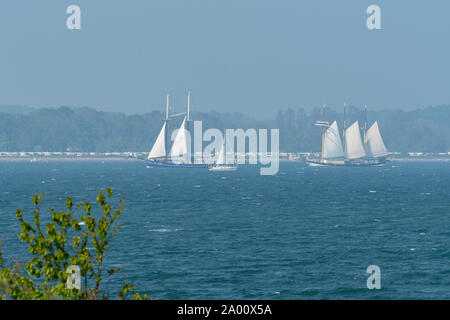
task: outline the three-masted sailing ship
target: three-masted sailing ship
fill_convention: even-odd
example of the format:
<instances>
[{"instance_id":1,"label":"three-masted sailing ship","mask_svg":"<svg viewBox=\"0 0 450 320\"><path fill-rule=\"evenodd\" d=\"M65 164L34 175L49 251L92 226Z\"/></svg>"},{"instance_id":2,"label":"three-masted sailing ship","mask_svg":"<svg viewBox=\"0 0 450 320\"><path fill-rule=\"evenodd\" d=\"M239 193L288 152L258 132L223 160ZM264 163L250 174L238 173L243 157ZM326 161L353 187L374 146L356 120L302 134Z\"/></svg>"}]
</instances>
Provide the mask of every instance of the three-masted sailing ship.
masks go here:
<instances>
[{"instance_id":1,"label":"three-masted sailing ship","mask_svg":"<svg viewBox=\"0 0 450 320\"><path fill-rule=\"evenodd\" d=\"M188 92L188 108L187 113L182 113L169 115L169 96L166 97L166 114L162 128L147 158L147 168L207 168L210 166L205 163L194 163L191 154L191 145L187 135L188 135L189 129L188 124L192 121L190 118L190 92ZM185 116L179 129L169 152L167 152L168 140L168 123L171 118L182 115L186 115Z\"/></svg>"},{"instance_id":2,"label":"three-masted sailing ship","mask_svg":"<svg viewBox=\"0 0 450 320\"><path fill-rule=\"evenodd\" d=\"M389 154L386 148L379 129L378 123L376 120L368 130L366 130L366 122L364 126L364 135L361 139L360 127L358 121L353 122L349 127L345 128L345 114L344 116L344 122L343 139L341 140L337 121L333 121L331 125L326 121L316 121L316 126L322 127L322 150L320 159L307 159L307 164L311 166L368 166L381 165L385 163Z\"/></svg>"}]
</instances>

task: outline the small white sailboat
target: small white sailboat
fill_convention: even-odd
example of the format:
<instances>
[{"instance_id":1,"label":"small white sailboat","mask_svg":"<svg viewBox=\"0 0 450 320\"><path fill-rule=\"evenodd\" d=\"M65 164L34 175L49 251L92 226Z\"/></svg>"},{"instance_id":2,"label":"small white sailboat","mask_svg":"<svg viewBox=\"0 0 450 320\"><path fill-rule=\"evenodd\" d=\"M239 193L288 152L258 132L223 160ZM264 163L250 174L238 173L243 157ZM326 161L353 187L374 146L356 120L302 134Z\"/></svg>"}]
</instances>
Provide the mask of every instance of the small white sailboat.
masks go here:
<instances>
[{"instance_id":1,"label":"small white sailboat","mask_svg":"<svg viewBox=\"0 0 450 320\"><path fill-rule=\"evenodd\" d=\"M211 171L233 171L237 170L237 166L234 154L234 151L233 154L233 163L231 164L227 164L226 158L227 152L226 147L225 140L224 138L216 163L208 169Z\"/></svg>"}]
</instances>

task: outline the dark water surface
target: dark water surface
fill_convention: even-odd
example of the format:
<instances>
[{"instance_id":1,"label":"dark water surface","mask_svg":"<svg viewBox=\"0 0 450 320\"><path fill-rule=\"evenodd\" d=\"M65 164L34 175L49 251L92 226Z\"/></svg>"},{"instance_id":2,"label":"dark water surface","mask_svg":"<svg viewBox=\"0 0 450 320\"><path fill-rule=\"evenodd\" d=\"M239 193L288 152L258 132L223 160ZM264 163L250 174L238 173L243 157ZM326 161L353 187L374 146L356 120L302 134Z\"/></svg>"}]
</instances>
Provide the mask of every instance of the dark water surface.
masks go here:
<instances>
[{"instance_id":1,"label":"dark water surface","mask_svg":"<svg viewBox=\"0 0 450 320\"><path fill-rule=\"evenodd\" d=\"M0 237L4 242L5 256L25 257L26 245L18 242L19 225L15 216L15 208L23 208L27 216L31 216L33 193L45 192L46 204L62 209L67 196L72 196L77 200L94 200L99 188L114 187L116 201L122 198L126 200L126 209L120 218L121 226L109 249L108 264L121 264L129 280L142 292L147 293L154 299L382 299L450 298L450 163L390 163L383 167L363 168L310 168L301 163L281 163L279 175L260 177L258 167L241 167L237 172L212 172L200 169L148 169L141 162L56 162L47 163L1 162L0 167ZM368 290L366 286L366 268L373 263L381 268L381 290ZM108 284L109 290L117 289L117 279Z\"/></svg>"}]
</instances>

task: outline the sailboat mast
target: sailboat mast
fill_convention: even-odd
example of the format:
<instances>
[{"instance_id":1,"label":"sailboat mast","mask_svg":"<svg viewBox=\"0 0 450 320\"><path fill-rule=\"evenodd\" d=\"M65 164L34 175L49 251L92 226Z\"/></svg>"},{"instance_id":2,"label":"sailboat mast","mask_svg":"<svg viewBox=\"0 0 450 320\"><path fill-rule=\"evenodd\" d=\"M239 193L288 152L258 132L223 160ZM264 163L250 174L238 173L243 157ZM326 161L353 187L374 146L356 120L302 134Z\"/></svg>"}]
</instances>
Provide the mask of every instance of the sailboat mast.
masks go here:
<instances>
[{"instance_id":1,"label":"sailboat mast","mask_svg":"<svg viewBox=\"0 0 450 320\"><path fill-rule=\"evenodd\" d=\"M346 104L344 101L344 111L343 128L343 133L342 137L343 143L344 159L345 159L346 151L345 134L346 124Z\"/></svg>"},{"instance_id":2,"label":"sailboat mast","mask_svg":"<svg viewBox=\"0 0 450 320\"><path fill-rule=\"evenodd\" d=\"M168 157L167 147L168 145L168 129L169 111L169 95L167 95L166 98L166 109L165 126L165 131L164 135L165 139L165 145L166 161Z\"/></svg>"},{"instance_id":3,"label":"sailboat mast","mask_svg":"<svg viewBox=\"0 0 450 320\"><path fill-rule=\"evenodd\" d=\"M366 139L367 123L367 103L365 106L365 115L364 130L364 134L363 143L365 143Z\"/></svg>"},{"instance_id":4,"label":"sailboat mast","mask_svg":"<svg viewBox=\"0 0 450 320\"><path fill-rule=\"evenodd\" d=\"M168 121L169 119L169 95L166 95L166 116L165 121Z\"/></svg>"},{"instance_id":5,"label":"sailboat mast","mask_svg":"<svg viewBox=\"0 0 450 320\"><path fill-rule=\"evenodd\" d=\"M223 148L223 163L225 166L226 162L226 150L225 139L223 139L222 150Z\"/></svg>"},{"instance_id":6,"label":"sailboat mast","mask_svg":"<svg viewBox=\"0 0 450 320\"><path fill-rule=\"evenodd\" d=\"M187 121L188 121L192 120L190 118L190 96L191 92L189 90L188 92L188 97L187 112Z\"/></svg>"},{"instance_id":7,"label":"sailboat mast","mask_svg":"<svg viewBox=\"0 0 450 320\"><path fill-rule=\"evenodd\" d=\"M189 135L191 134L190 129L190 120L191 122L190 115L190 99L191 93L189 89L187 97L187 105L186 124L186 130L189 134ZM189 161L192 161L193 157L192 156L192 149L191 142L188 147L189 148L189 152L188 153L190 158ZM189 140L192 141L192 139Z\"/></svg>"},{"instance_id":8,"label":"sailboat mast","mask_svg":"<svg viewBox=\"0 0 450 320\"><path fill-rule=\"evenodd\" d=\"M325 131L323 126L322 129L322 142L321 159L321 163L325 162L324 161L324 141ZM322 116L324 120L322 121L325 121L325 104L323 104Z\"/></svg>"}]
</instances>

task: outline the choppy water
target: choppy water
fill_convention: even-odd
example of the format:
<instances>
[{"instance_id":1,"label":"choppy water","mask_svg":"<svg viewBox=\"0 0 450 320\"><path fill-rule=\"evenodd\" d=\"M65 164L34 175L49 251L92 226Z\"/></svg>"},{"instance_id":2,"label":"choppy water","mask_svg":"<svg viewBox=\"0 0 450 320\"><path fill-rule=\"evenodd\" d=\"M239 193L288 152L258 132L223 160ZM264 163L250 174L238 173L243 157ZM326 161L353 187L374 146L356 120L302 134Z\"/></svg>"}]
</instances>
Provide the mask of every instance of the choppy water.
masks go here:
<instances>
[{"instance_id":1,"label":"choppy water","mask_svg":"<svg viewBox=\"0 0 450 320\"><path fill-rule=\"evenodd\" d=\"M140 162L26 163L0 163L0 236L5 242L3 249L8 256L24 257L25 246L16 239L19 227L14 214L17 207L23 208L30 214L32 193L46 192L46 202L61 209L68 194L79 200L94 200L99 188L114 187L117 199L126 199L126 209L120 219L121 227L109 250L108 263L122 265L129 279L143 292L155 299L381 299L450 298L450 163L390 163L384 167L368 168L310 168L301 163L282 163L277 176L260 176L257 167L241 167L237 172L210 172L206 170L148 169ZM366 286L366 268L373 263L381 268L381 290L368 290ZM109 288L114 289L118 282L110 282Z\"/></svg>"}]
</instances>

